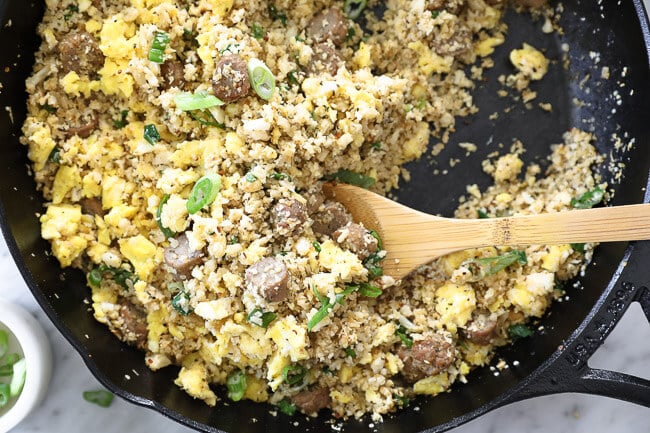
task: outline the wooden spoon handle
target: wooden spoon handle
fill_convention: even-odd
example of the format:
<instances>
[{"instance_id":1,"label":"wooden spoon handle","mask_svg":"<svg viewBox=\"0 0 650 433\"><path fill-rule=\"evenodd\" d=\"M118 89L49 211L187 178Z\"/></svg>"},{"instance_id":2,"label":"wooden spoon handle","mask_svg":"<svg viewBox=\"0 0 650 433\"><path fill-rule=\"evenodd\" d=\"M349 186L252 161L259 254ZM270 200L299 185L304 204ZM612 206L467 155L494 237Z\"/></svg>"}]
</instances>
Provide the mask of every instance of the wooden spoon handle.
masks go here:
<instances>
[{"instance_id":1,"label":"wooden spoon handle","mask_svg":"<svg viewBox=\"0 0 650 433\"><path fill-rule=\"evenodd\" d=\"M578 210L536 215L508 217L494 219L491 228L492 232L489 243L496 245L562 244L569 243L639 240L650 239L650 204L639 204L613 207L607 207L583 210Z\"/></svg>"}]
</instances>

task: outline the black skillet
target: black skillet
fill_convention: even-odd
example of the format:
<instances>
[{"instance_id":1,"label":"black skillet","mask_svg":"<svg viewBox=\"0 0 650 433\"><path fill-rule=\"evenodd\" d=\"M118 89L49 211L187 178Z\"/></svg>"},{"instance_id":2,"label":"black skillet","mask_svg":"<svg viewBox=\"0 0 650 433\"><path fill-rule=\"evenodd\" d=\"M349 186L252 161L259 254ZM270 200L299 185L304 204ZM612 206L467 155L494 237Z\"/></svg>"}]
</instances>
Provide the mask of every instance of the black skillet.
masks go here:
<instances>
[{"instance_id":1,"label":"black skillet","mask_svg":"<svg viewBox=\"0 0 650 433\"><path fill-rule=\"evenodd\" d=\"M481 112L471 118L458 120L458 131L435 167L441 170L450 169L447 175L434 176L430 160L411 165L413 180L398 192L399 200L425 211L450 215L466 184L477 183L485 188L489 181L480 169L480 162L501 143L509 146L514 136L526 143L526 160L543 162L550 143L561 142L561 134L573 125L596 133L598 150L626 163L619 181L603 170L616 192L612 205L650 201L647 193L650 158L650 90L648 21L641 0L599 1L585 0L565 2L562 22L565 32L562 37L541 34L541 23L508 11L509 34L507 42L495 52L496 67L487 73L487 80L473 92ZM329 412L316 419L269 414L270 406L249 403L221 404L212 409L189 397L172 384L178 369L171 367L154 374L143 365L143 354L119 342L105 327L94 320L87 301L89 297L82 273L72 270L61 270L47 243L40 238L37 214L42 211L42 200L27 172L26 150L19 144L20 127L25 117L24 79L31 73L34 52L40 42L34 31L44 8L41 2L0 1L0 34L5 43L0 55L0 105L7 108L0 111L0 214L3 232L14 258L34 296L63 335L72 343L96 377L114 393L139 405L150 407L190 427L209 432L331 432ZM497 353L512 366L497 377L486 367L472 373L467 384L456 384L450 392L433 398L422 398L370 429L368 420L340 423L341 431L414 432L435 432L450 429L502 405L535 396L564 392L581 392L607 396L650 406L650 381L620 373L589 368L588 361L633 301L639 303L650 318L650 242L602 244L583 278L566 288L570 301L555 304L538 325L544 330ZM496 98L497 76L513 72L506 55L525 40L546 51L548 57L556 61L544 81L532 85L539 95L537 101L552 103L553 113L527 108L509 98ZM479 151L466 158L455 144L466 141L477 143ZM635 144L630 150L614 148L612 134ZM562 44L568 44L569 67L562 68ZM461 163L452 169L444 161L461 156ZM599 80L603 66L609 66L610 80ZM501 113L495 121L487 118L493 112ZM573 104L574 97L585 103L580 105Z\"/></svg>"}]
</instances>

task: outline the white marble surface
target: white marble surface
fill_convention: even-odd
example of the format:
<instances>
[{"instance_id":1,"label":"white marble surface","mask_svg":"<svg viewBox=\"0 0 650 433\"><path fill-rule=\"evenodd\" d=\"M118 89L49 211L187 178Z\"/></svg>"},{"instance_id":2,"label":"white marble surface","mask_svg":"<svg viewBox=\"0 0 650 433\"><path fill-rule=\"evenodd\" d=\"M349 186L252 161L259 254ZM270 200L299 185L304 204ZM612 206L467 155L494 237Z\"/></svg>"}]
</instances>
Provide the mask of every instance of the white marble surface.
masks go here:
<instances>
[{"instance_id":1,"label":"white marble surface","mask_svg":"<svg viewBox=\"0 0 650 433\"><path fill-rule=\"evenodd\" d=\"M54 327L40 309L23 281L6 247L4 239L0 239L0 296L29 308L45 328L52 344L54 359L53 379L43 404L26 420L14 429L11 433L124 433L182 433L192 431L149 409L141 408L116 398L111 407L105 409L85 402L82 397L82 391L102 388L86 368L80 357ZM635 432L648 431L648 418L650 410L633 404L606 398L573 394L565 394L532 399L498 409L456 429L452 433L602 433ZM638 306L634 305L591 361L591 366L611 369L650 378L650 327ZM650 0L645 0L646 7L650 8Z\"/></svg>"}]
</instances>

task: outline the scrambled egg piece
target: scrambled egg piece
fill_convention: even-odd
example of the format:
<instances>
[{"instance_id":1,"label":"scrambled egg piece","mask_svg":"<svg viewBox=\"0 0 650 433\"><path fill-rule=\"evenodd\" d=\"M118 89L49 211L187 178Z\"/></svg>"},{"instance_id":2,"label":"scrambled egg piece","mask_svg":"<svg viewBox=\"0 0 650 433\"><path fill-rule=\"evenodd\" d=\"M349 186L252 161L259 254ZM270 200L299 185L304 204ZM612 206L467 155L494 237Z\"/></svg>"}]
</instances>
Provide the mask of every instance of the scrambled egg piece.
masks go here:
<instances>
[{"instance_id":1,"label":"scrambled egg piece","mask_svg":"<svg viewBox=\"0 0 650 433\"><path fill-rule=\"evenodd\" d=\"M533 80L541 80L548 71L549 62L543 53L528 44L524 43L521 49L511 51L510 56L510 60L513 65L526 76Z\"/></svg>"},{"instance_id":2,"label":"scrambled egg piece","mask_svg":"<svg viewBox=\"0 0 650 433\"><path fill-rule=\"evenodd\" d=\"M191 396L202 400L210 406L216 405L217 397L209 387L208 374L205 365L197 361L187 366L182 367L177 378L174 383L182 388Z\"/></svg>"},{"instance_id":3,"label":"scrambled egg piece","mask_svg":"<svg viewBox=\"0 0 650 433\"><path fill-rule=\"evenodd\" d=\"M476 297L474 291L470 285L461 284L447 283L437 289L436 294L437 303L436 304L436 311L441 315L440 320L451 332L455 332L457 328L465 325L469 320L476 306Z\"/></svg>"}]
</instances>

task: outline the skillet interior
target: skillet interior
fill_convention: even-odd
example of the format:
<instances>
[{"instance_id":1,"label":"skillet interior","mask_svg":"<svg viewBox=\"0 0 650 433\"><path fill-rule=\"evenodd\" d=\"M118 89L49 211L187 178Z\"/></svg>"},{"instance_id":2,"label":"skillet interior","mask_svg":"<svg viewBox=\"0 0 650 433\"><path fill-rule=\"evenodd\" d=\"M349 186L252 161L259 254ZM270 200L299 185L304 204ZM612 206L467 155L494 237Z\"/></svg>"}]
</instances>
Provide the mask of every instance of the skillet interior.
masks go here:
<instances>
[{"instance_id":1,"label":"skillet interior","mask_svg":"<svg viewBox=\"0 0 650 433\"><path fill-rule=\"evenodd\" d=\"M627 162L620 183L616 183L614 204L641 202L650 164L650 129L646 123L650 115L650 76L648 68L648 52L633 1L605 2L599 6L588 0L566 3L562 23L566 34L561 38L540 33L541 22L531 23L529 18L508 12L509 38L495 53L496 67L487 73L487 81L475 90L475 99L481 111L471 118L458 120L458 131L438 160L437 169L450 171L447 175L432 176L433 168L427 158L410 166L413 180L396 193L398 200L421 210L450 216L469 182L487 186L490 179L480 171L480 162L502 142L508 148L514 136L526 144L524 159L541 161L549 152L548 144L560 142L562 133L572 125L596 132L599 150ZM42 200L27 172L26 152L19 143L20 127L25 116L24 80L31 72L33 53L40 42L33 32L42 12L42 4L0 0L1 33L6 40L19 42L6 45L0 54L1 104L12 109L0 112L0 165L0 188L2 227L9 246L34 295L56 325L83 356L90 368L112 391L137 403L150 406L191 426L209 431L254 432L331 431L327 415L315 420L269 415L269 407L245 402L212 409L192 399L172 384L177 372L173 367L153 374L143 365L143 354L117 341L105 327L93 319L83 275L75 271L61 271L56 260L48 254L49 245L40 239L37 215L42 209ZM473 372L468 385L456 385L451 392L432 399L420 399L404 410L370 429L367 420L342 424L342 431L410 432L451 427L498 405L499 399L543 363L582 321L606 286L623 254L625 244L608 244L600 247L583 281L583 288L567 288L571 301L554 305L551 312L541 322L545 329L535 337L500 351L498 356L508 361L520 360L520 366L503 371L497 378L487 367ZM496 98L497 76L512 72L506 54L524 41L545 49L549 58L557 61L543 81L532 86L540 94L535 102L552 102L554 112L546 113L537 108L529 110L507 98ZM616 151L610 137L614 132L626 141L633 136L637 144L629 151ZM466 158L457 142L474 142L480 149ZM569 70L561 67L562 43L569 44ZM599 80L602 66L610 66L610 80ZM446 163L451 158L460 158L461 162L453 168ZM579 107L572 102L575 97L587 103ZM591 75L583 87L577 85L587 74ZM493 112L501 113L495 121L487 118ZM598 53L601 61L597 64L590 52ZM507 107L513 108L506 116L502 111Z\"/></svg>"}]
</instances>

